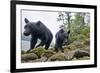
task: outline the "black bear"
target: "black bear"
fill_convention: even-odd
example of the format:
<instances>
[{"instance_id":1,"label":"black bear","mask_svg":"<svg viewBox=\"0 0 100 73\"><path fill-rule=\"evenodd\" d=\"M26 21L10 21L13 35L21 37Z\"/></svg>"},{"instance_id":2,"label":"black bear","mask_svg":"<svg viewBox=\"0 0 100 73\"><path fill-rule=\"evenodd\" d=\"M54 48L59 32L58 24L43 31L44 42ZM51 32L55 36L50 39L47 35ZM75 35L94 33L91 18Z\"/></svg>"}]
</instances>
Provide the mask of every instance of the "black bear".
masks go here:
<instances>
[{"instance_id":1,"label":"black bear","mask_svg":"<svg viewBox=\"0 0 100 73\"><path fill-rule=\"evenodd\" d=\"M25 31L24 30L24 35L27 36L31 35L32 36L30 45L30 49L27 51L29 51L34 48L36 44L38 39L42 40L41 41L36 47L36 48L40 46L44 46L45 44L45 49L48 49L51 43L53 36L50 30L40 21L34 22L30 22L26 17L24 20L26 24L24 27Z\"/></svg>"},{"instance_id":2,"label":"black bear","mask_svg":"<svg viewBox=\"0 0 100 73\"><path fill-rule=\"evenodd\" d=\"M67 43L68 42L68 38L70 33L70 30L66 32L66 31L63 30L65 29L61 29L56 33L55 38L56 38L55 47L55 51L58 52L59 50L63 52L63 47L62 49L63 43Z\"/></svg>"}]
</instances>

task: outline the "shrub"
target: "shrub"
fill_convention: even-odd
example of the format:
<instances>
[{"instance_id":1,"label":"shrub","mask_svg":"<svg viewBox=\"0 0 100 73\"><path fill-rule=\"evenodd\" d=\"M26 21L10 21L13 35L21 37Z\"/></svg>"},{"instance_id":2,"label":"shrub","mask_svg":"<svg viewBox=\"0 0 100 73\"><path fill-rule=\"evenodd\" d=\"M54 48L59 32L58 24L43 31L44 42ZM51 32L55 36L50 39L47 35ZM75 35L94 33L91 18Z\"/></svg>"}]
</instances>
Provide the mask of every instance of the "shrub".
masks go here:
<instances>
[{"instance_id":1,"label":"shrub","mask_svg":"<svg viewBox=\"0 0 100 73\"><path fill-rule=\"evenodd\" d=\"M81 27L77 27L77 25L75 26L76 25L72 25L72 28L70 30L71 32L69 38L71 41L72 42L78 40L76 41L82 40L86 40L84 39L90 38L90 26L87 26L85 25ZM74 27L73 28L73 26L74 26Z\"/></svg>"}]
</instances>

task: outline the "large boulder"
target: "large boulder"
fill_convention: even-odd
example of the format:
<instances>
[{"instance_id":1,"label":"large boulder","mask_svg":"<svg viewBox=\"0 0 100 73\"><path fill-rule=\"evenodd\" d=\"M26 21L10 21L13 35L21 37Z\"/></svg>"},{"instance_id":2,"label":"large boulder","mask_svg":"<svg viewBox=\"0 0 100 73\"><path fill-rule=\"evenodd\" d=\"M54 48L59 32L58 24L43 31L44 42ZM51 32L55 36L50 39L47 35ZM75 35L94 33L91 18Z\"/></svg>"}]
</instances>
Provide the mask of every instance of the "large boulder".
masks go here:
<instances>
[{"instance_id":1,"label":"large boulder","mask_svg":"<svg viewBox=\"0 0 100 73\"><path fill-rule=\"evenodd\" d=\"M45 49L41 47L33 49L29 52L31 53L35 53L40 59L41 57L41 56L45 51Z\"/></svg>"},{"instance_id":2,"label":"large boulder","mask_svg":"<svg viewBox=\"0 0 100 73\"><path fill-rule=\"evenodd\" d=\"M56 53L52 50L47 50L40 56L43 57L47 57L48 58L55 54Z\"/></svg>"},{"instance_id":3,"label":"large boulder","mask_svg":"<svg viewBox=\"0 0 100 73\"><path fill-rule=\"evenodd\" d=\"M85 46L84 48L80 48L80 50L83 50L88 52L89 54L90 52L90 46Z\"/></svg>"},{"instance_id":4,"label":"large boulder","mask_svg":"<svg viewBox=\"0 0 100 73\"><path fill-rule=\"evenodd\" d=\"M89 58L90 55L91 54L83 49L81 50L82 49L77 49L75 50L64 52L65 56L67 60L77 59L82 58L85 56L88 56Z\"/></svg>"},{"instance_id":5,"label":"large boulder","mask_svg":"<svg viewBox=\"0 0 100 73\"><path fill-rule=\"evenodd\" d=\"M63 54L65 53L57 53L53 55L47 60L50 61L65 61L66 59L65 55Z\"/></svg>"},{"instance_id":6,"label":"large boulder","mask_svg":"<svg viewBox=\"0 0 100 73\"><path fill-rule=\"evenodd\" d=\"M90 56L90 53L84 50L83 50L77 49L79 50L75 50L73 57L76 57L77 59L85 56Z\"/></svg>"},{"instance_id":7,"label":"large boulder","mask_svg":"<svg viewBox=\"0 0 100 73\"><path fill-rule=\"evenodd\" d=\"M74 50L66 51L65 49L64 54L67 60L72 60L73 57L75 52Z\"/></svg>"},{"instance_id":8,"label":"large boulder","mask_svg":"<svg viewBox=\"0 0 100 73\"><path fill-rule=\"evenodd\" d=\"M30 62L46 62L47 61L47 57L42 57L38 59L36 59Z\"/></svg>"},{"instance_id":9,"label":"large boulder","mask_svg":"<svg viewBox=\"0 0 100 73\"><path fill-rule=\"evenodd\" d=\"M90 57L89 56L85 56L78 59L79 60L90 60Z\"/></svg>"},{"instance_id":10,"label":"large boulder","mask_svg":"<svg viewBox=\"0 0 100 73\"><path fill-rule=\"evenodd\" d=\"M36 54L32 53L28 53L26 54L22 54L21 57L21 61L23 62L27 61L26 62L28 61L37 59L38 57Z\"/></svg>"},{"instance_id":11,"label":"large boulder","mask_svg":"<svg viewBox=\"0 0 100 73\"><path fill-rule=\"evenodd\" d=\"M65 47L66 48L73 50L77 49L78 48L82 48L86 45L83 44L83 41L74 41L74 42L70 44Z\"/></svg>"}]
</instances>

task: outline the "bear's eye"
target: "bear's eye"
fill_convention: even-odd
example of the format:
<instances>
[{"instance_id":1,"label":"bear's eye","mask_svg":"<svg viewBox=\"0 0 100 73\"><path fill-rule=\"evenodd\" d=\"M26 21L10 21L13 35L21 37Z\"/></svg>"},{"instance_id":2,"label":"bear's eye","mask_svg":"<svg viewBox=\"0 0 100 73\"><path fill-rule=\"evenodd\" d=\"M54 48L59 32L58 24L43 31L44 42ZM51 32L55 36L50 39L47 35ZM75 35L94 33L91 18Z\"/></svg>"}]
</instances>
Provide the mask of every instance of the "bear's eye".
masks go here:
<instances>
[{"instance_id":1,"label":"bear's eye","mask_svg":"<svg viewBox=\"0 0 100 73\"><path fill-rule=\"evenodd\" d=\"M24 29L28 27L26 26L25 26Z\"/></svg>"},{"instance_id":2,"label":"bear's eye","mask_svg":"<svg viewBox=\"0 0 100 73\"><path fill-rule=\"evenodd\" d=\"M25 28L30 28L30 26L26 26L23 28L27 29Z\"/></svg>"}]
</instances>

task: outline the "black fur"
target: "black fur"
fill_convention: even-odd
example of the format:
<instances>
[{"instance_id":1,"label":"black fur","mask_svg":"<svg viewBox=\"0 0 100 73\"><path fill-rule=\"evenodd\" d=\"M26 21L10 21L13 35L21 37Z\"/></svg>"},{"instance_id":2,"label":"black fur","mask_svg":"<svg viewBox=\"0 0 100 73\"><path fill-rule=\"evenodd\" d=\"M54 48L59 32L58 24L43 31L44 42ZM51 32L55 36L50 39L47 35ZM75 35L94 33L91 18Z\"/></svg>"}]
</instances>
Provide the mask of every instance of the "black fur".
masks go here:
<instances>
[{"instance_id":1,"label":"black fur","mask_svg":"<svg viewBox=\"0 0 100 73\"><path fill-rule=\"evenodd\" d=\"M68 39L70 31L66 32L62 29L60 29L56 34L55 38L56 38L55 46L55 50L57 53L60 49L63 53L63 48L62 47L64 42L65 44L65 41L68 42Z\"/></svg>"},{"instance_id":2,"label":"black fur","mask_svg":"<svg viewBox=\"0 0 100 73\"><path fill-rule=\"evenodd\" d=\"M40 46L44 46L45 44L45 49L48 49L51 43L53 36L51 32L41 21L35 22L29 22L29 21L26 17L25 20L24 20L26 24L24 27L25 31L24 30L24 35L27 36L31 35L32 36L31 41L30 47L31 46L29 50L33 49L34 48L36 44L38 39L42 40L41 41L40 44L37 45L36 48Z\"/></svg>"}]
</instances>

